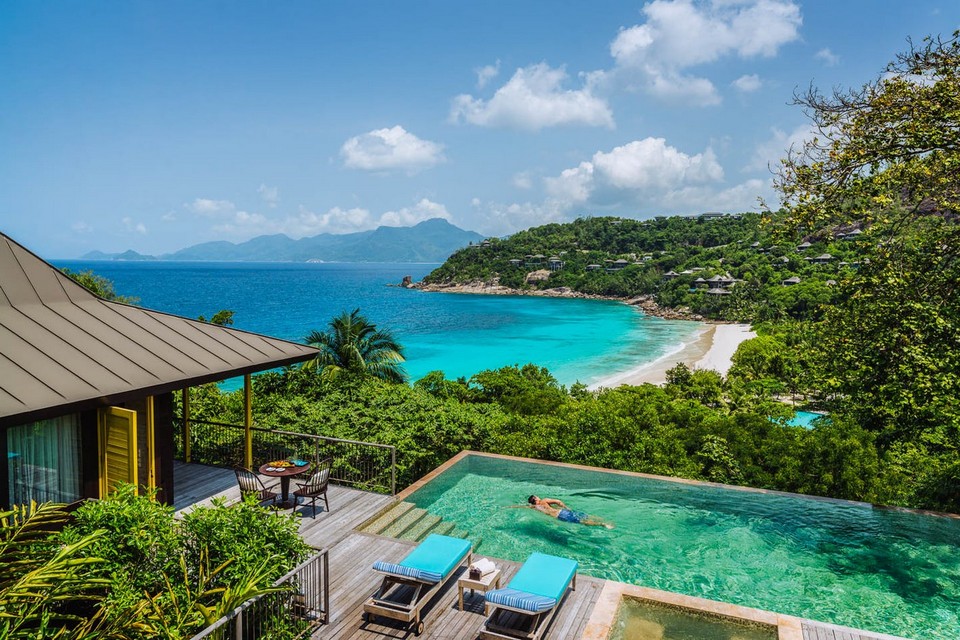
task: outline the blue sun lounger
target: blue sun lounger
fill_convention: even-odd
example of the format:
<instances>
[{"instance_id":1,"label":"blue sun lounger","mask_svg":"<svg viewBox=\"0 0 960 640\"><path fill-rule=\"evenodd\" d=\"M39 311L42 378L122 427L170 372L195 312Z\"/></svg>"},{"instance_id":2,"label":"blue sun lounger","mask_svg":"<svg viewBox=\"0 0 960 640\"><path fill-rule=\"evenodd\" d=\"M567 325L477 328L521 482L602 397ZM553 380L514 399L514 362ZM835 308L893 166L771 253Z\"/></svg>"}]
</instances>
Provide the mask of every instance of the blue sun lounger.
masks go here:
<instances>
[{"instance_id":1,"label":"blue sun lounger","mask_svg":"<svg viewBox=\"0 0 960 640\"><path fill-rule=\"evenodd\" d=\"M417 636L423 632L424 626L420 616L422 609L453 575L466 557L468 567L472 558L472 543L468 540L435 534L430 534L400 562L395 564L381 561L374 563L373 570L384 574L381 586L363 605L365 623L374 621L374 615L409 623Z\"/></svg>"},{"instance_id":2,"label":"blue sun lounger","mask_svg":"<svg viewBox=\"0 0 960 640\"><path fill-rule=\"evenodd\" d=\"M486 603L493 608L479 636L486 639L538 640L548 627L569 587L575 590L578 562L569 559L535 552L528 558L506 588L486 592Z\"/></svg>"}]
</instances>

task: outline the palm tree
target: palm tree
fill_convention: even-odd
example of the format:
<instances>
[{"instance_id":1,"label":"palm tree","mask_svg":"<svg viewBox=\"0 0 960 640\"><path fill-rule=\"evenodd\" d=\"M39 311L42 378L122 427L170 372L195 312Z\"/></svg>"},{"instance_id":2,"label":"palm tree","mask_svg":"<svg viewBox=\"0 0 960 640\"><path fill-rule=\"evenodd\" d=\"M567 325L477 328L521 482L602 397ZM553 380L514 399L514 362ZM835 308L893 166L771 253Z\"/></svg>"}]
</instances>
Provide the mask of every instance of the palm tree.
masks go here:
<instances>
[{"instance_id":1,"label":"palm tree","mask_svg":"<svg viewBox=\"0 0 960 640\"><path fill-rule=\"evenodd\" d=\"M331 320L327 331L312 331L305 339L306 344L320 350L316 358L306 363L305 368L318 370L325 376L334 377L341 372L368 374L383 380L400 383L406 381L407 375L400 363L404 362L403 348L395 339L389 330L380 329L361 314L358 307L350 313L344 312Z\"/></svg>"}]
</instances>

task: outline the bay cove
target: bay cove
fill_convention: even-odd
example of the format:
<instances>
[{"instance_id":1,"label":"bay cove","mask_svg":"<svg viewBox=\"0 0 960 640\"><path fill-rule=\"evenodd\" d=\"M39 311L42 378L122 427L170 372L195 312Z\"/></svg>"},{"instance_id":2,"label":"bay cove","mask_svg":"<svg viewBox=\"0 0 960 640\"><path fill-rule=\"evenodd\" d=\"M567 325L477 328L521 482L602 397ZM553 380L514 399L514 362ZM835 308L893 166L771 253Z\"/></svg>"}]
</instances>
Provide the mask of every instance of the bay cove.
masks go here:
<instances>
[{"instance_id":1,"label":"bay cove","mask_svg":"<svg viewBox=\"0 0 960 640\"><path fill-rule=\"evenodd\" d=\"M405 367L413 382L433 370L442 370L448 378L473 375L477 371L530 362L548 368L561 384L615 384L628 372L680 359L692 364L703 359L713 342L703 338L712 325L647 316L634 308L615 301L432 293L395 287L407 274L418 280L435 268L435 264L337 263L278 263L55 261L55 265L77 271L90 270L113 281L118 295L138 297L140 306L188 317L211 316L222 308L234 311L234 327L300 342L312 329L323 329L333 315L359 307L375 324L392 329L407 352Z\"/></svg>"}]
</instances>

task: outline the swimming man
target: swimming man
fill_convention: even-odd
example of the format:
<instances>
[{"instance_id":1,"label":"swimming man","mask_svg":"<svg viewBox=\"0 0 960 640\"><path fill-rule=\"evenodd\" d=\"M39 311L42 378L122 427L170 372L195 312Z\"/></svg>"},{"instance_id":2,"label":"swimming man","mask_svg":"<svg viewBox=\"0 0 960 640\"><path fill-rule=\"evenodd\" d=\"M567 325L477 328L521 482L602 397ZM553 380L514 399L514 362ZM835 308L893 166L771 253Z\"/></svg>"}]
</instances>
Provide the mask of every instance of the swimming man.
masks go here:
<instances>
[{"instance_id":1,"label":"swimming man","mask_svg":"<svg viewBox=\"0 0 960 640\"><path fill-rule=\"evenodd\" d=\"M558 499L550 498L540 498L535 495L531 495L528 499L529 507L562 521L582 524L590 526L603 526L609 529L613 528L612 524L606 523L599 519L580 511L575 511L569 508L565 503Z\"/></svg>"}]
</instances>

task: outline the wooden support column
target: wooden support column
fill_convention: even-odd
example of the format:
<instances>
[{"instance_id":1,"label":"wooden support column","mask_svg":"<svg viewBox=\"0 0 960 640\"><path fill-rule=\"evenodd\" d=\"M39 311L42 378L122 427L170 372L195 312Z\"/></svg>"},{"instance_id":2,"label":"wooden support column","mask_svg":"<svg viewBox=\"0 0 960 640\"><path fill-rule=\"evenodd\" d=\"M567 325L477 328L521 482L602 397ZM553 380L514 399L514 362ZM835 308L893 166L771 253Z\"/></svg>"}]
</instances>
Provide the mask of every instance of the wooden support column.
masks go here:
<instances>
[{"instance_id":1,"label":"wooden support column","mask_svg":"<svg viewBox=\"0 0 960 640\"><path fill-rule=\"evenodd\" d=\"M191 463L191 438L190 415L190 387L182 389L183 434L184 450L184 459L186 463Z\"/></svg>"},{"instance_id":2,"label":"wooden support column","mask_svg":"<svg viewBox=\"0 0 960 640\"><path fill-rule=\"evenodd\" d=\"M244 423L245 445L245 455L244 459L246 468L253 469L252 423L252 404L251 399L252 393L251 374L244 375Z\"/></svg>"}]
</instances>

